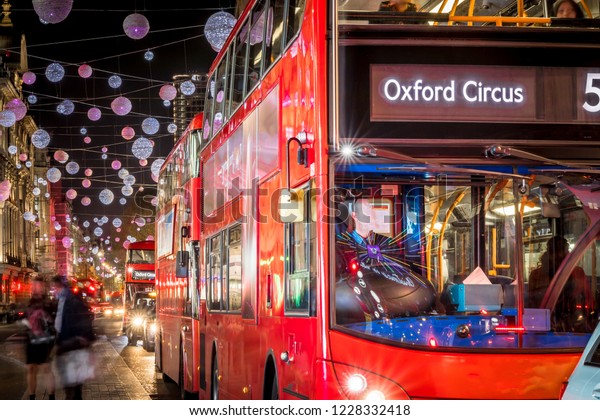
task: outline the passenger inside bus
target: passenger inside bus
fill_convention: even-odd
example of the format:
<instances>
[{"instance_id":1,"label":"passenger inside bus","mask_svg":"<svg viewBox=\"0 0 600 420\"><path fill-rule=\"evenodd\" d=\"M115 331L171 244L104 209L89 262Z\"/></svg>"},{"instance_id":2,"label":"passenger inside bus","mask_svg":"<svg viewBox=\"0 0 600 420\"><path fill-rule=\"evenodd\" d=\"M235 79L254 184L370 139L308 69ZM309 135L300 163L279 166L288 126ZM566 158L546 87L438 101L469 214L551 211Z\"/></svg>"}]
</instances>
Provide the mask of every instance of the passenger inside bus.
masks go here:
<instances>
[{"instance_id":1,"label":"passenger inside bus","mask_svg":"<svg viewBox=\"0 0 600 420\"><path fill-rule=\"evenodd\" d=\"M389 231L389 236L377 231L381 224L374 210L373 198L360 197L354 201L343 203L344 208L340 213L345 216L345 230L338 233L336 240L336 262L337 272L336 295L336 312L337 322L344 324L394 318L404 316L415 316L429 313L434 307L436 294L432 284L417 273L410 269L410 265L403 262L399 244L399 235L395 236Z\"/></svg>"},{"instance_id":2,"label":"passenger inside bus","mask_svg":"<svg viewBox=\"0 0 600 420\"><path fill-rule=\"evenodd\" d=\"M586 308L592 307L590 286L585 273L581 267L576 266L571 273L569 279L554 308L553 322L558 330L569 331L582 327L587 317ZM534 308L541 307L543 299L557 270L569 252L569 242L561 236L554 236L547 241L546 250L541 256L537 267L529 274L528 297L528 306Z\"/></svg>"},{"instance_id":3,"label":"passenger inside bus","mask_svg":"<svg viewBox=\"0 0 600 420\"><path fill-rule=\"evenodd\" d=\"M554 17L563 18L583 18L584 16L583 12L581 8L578 3L573 0L557 0L553 5L552 9Z\"/></svg>"}]
</instances>

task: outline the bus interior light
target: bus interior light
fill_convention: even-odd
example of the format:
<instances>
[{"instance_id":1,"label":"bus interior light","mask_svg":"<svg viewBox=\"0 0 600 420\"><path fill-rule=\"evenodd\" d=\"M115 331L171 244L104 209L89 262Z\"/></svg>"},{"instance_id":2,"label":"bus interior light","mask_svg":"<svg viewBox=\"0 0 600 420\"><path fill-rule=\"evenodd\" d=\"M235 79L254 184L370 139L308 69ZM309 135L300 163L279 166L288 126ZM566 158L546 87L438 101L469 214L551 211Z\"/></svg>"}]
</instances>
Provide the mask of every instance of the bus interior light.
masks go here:
<instances>
[{"instance_id":1,"label":"bus interior light","mask_svg":"<svg viewBox=\"0 0 600 420\"><path fill-rule=\"evenodd\" d=\"M494 331L498 333L512 333L516 332L517 333L521 333L525 332L525 328L521 326L498 326L496 327L495 327Z\"/></svg>"}]
</instances>

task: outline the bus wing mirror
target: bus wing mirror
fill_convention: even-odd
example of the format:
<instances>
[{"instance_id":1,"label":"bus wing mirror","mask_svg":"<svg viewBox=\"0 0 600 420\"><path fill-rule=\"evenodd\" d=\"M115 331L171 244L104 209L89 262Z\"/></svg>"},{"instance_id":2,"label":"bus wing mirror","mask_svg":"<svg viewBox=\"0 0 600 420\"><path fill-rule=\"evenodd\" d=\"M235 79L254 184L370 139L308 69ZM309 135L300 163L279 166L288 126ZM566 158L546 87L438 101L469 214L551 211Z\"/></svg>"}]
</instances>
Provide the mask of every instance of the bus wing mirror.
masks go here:
<instances>
[{"instance_id":1,"label":"bus wing mirror","mask_svg":"<svg viewBox=\"0 0 600 420\"><path fill-rule=\"evenodd\" d=\"M178 251L176 255L176 270L175 277L180 278L188 276L189 251Z\"/></svg>"}]
</instances>

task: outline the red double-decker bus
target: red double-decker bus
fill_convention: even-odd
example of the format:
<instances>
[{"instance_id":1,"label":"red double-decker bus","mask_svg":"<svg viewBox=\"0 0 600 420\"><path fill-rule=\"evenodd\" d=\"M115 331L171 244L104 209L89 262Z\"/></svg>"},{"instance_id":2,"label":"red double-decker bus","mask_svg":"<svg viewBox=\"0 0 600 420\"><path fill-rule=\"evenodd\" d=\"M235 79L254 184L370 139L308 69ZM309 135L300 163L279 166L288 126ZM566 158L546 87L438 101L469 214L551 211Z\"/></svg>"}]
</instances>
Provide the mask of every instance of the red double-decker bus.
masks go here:
<instances>
[{"instance_id":1,"label":"red double-decker bus","mask_svg":"<svg viewBox=\"0 0 600 420\"><path fill-rule=\"evenodd\" d=\"M135 298L137 293L155 291L155 241L151 240L127 242L124 245L126 250L125 265L125 276L123 290L123 331L127 334L130 345L137 345L137 339L131 335L131 331L130 324L131 320L130 313L135 309Z\"/></svg>"},{"instance_id":2,"label":"red double-decker bus","mask_svg":"<svg viewBox=\"0 0 600 420\"><path fill-rule=\"evenodd\" d=\"M199 323L200 307L199 245L200 237L200 218L195 216L200 213L201 197L199 154L201 142L202 113L193 118L185 131L163 163L159 174L158 189L158 209L156 219L156 247L157 253L156 272L157 300L156 304L157 324L155 355L156 365L165 377L176 382L180 387L182 398L197 395L199 383L200 327Z\"/></svg>"},{"instance_id":3,"label":"red double-decker bus","mask_svg":"<svg viewBox=\"0 0 600 420\"><path fill-rule=\"evenodd\" d=\"M446 2L432 2L409 14L367 9L363 0L256 0L249 3L210 69L201 142L168 168L174 177L188 173L181 195L165 194L157 226L160 254L167 265L159 281L165 292L163 311L188 315L160 339L162 371L205 399L427 399L557 399L597 323L600 219L600 155L599 22L595 19L556 20L522 2L482 6L463 3L445 12Z\"/></svg>"}]
</instances>

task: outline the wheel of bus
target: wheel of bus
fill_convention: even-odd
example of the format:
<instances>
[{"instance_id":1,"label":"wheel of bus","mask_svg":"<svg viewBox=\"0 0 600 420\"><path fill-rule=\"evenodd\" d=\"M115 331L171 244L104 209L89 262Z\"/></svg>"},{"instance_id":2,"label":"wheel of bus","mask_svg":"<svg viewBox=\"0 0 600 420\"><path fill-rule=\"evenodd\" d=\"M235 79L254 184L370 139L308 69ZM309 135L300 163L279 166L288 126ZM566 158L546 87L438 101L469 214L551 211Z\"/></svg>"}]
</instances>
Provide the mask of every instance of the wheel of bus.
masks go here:
<instances>
[{"instance_id":1,"label":"wheel of bus","mask_svg":"<svg viewBox=\"0 0 600 420\"><path fill-rule=\"evenodd\" d=\"M212 365L211 390L211 400L217 400L219 399L218 386L218 373L217 356L215 355L213 359Z\"/></svg>"},{"instance_id":2,"label":"wheel of bus","mask_svg":"<svg viewBox=\"0 0 600 420\"><path fill-rule=\"evenodd\" d=\"M272 382L271 397L270 399L273 400L279 400L278 383L277 375L275 374Z\"/></svg>"}]
</instances>

